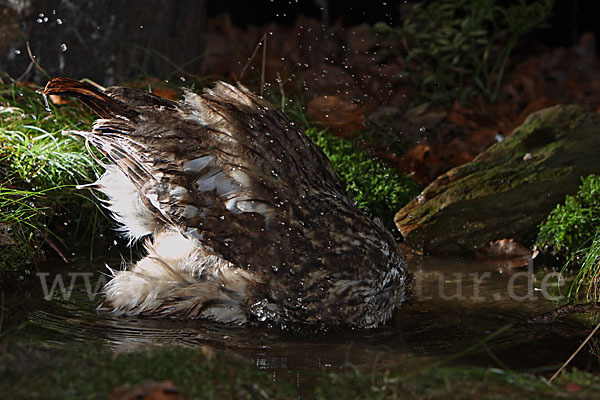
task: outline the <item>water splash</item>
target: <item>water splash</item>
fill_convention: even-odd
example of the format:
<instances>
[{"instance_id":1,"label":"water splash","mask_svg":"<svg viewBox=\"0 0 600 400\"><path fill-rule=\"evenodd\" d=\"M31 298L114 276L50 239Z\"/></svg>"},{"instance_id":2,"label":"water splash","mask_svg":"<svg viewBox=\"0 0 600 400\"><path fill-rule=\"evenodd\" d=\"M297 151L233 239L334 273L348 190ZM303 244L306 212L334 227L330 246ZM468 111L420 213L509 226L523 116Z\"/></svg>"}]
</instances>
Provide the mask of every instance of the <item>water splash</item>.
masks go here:
<instances>
[{"instance_id":1,"label":"water splash","mask_svg":"<svg viewBox=\"0 0 600 400\"><path fill-rule=\"evenodd\" d=\"M50 108L48 100L48 96L46 94L42 94L43 100L44 100L45 108L46 111L51 112L51 108Z\"/></svg>"}]
</instances>

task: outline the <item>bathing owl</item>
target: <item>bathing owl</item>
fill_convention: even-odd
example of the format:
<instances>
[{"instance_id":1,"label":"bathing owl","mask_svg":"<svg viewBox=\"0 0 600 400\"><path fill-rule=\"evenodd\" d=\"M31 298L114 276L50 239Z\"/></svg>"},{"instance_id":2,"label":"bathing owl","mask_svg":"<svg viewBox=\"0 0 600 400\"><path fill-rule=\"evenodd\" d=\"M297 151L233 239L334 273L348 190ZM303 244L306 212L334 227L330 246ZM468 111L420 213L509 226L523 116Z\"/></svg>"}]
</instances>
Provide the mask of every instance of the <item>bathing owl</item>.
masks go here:
<instances>
[{"instance_id":1,"label":"bathing owl","mask_svg":"<svg viewBox=\"0 0 600 400\"><path fill-rule=\"evenodd\" d=\"M325 154L279 110L243 86L218 82L201 95L186 90L182 101L172 101L134 88L112 87L102 92L89 85L67 78L55 78L48 83L43 93L75 96L99 115L92 131L75 131L106 157L105 172L91 187L104 193L106 205L114 217L122 234L132 242L145 238L146 256L123 271L114 271L114 276L104 289L103 307L119 314L173 317L188 319L199 318L238 324L262 321L275 325L312 324L375 327L385 322L408 296L411 278L393 237L378 220L371 220L350 201Z\"/></svg>"}]
</instances>

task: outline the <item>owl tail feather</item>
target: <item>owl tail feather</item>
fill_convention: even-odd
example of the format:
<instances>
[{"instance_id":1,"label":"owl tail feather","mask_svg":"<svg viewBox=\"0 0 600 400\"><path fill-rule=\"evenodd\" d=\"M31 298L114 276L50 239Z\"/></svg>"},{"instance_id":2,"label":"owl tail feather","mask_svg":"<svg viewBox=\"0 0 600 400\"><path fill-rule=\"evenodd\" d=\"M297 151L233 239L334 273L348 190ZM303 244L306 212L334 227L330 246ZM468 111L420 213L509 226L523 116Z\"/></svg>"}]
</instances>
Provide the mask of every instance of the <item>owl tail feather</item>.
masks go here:
<instances>
[{"instance_id":1,"label":"owl tail feather","mask_svg":"<svg viewBox=\"0 0 600 400\"><path fill-rule=\"evenodd\" d=\"M109 269L114 278L103 288L105 299L100 309L112 312L118 315L147 315L155 317L168 317L184 319L207 319L220 322L242 324L248 322L250 308L256 301L247 296L255 291L252 286L257 284L255 277L249 272L233 268L228 262L197 249L184 256L175 257L165 253L165 248L173 247L170 242L160 244L158 240L153 243L149 240L146 245L149 254L127 270L117 271ZM181 241L179 248L186 245Z\"/></svg>"},{"instance_id":2,"label":"owl tail feather","mask_svg":"<svg viewBox=\"0 0 600 400\"><path fill-rule=\"evenodd\" d=\"M207 319L225 323L235 323L242 324L247 322L246 307L244 299L237 295L240 293L222 289L226 286L239 285L244 286L245 282L223 279L208 279L204 277L193 278L175 275L162 265L162 275L152 274L145 271L128 270L122 271L116 271L114 277L103 289L105 299L99 309L112 312L118 315L146 315L154 317L168 317L180 319Z\"/></svg>"},{"instance_id":3,"label":"owl tail feather","mask_svg":"<svg viewBox=\"0 0 600 400\"><path fill-rule=\"evenodd\" d=\"M116 116L122 116L131 119L138 117L138 112L133 109L121 101L107 95L89 84L68 78L55 78L49 81L44 89L41 93L45 96L50 95L70 96L75 97L94 111L98 115L103 118L110 118Z\"/></svg>"}]
</instances>

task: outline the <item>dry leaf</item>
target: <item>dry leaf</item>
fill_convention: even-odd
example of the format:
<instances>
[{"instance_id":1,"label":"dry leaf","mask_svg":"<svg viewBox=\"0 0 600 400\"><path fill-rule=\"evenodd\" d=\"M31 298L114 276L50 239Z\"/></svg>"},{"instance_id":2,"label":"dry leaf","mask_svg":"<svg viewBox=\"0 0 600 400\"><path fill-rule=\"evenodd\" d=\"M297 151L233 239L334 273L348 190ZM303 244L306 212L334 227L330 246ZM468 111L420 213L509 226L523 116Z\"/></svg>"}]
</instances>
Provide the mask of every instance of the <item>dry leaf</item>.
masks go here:
<instances>
[{"instance_id":1,"label":"dry leaf","mask_svg":"<svg viewBox=\"0 0 600 400\"><path fill-rule=\"evenodd\" d=\"M498 257L515 257L530 256L532 255L532 251L517 242L513 239L501 239L489 243L485 248L480 251L485 254L489 256Z\"/></svg>"},{"instance_id":2,"label":"dry leaf","mask_svg":"<svg viewBox=\"0 0 600 400\"><path fill-rule=\"evenodd\" d=\"M417 126L429 129L433 128L446 118L447 114L444 110L429 110L430 106L430 103L424 103L406 111L405 116L406 119Z\"/></svg>"},{"instance_id":3,"label":"dry leaf","mask_svg":"<svg viewBox=\"0 0 600 400\"><path fill-rule=\"evenodd\" d=\"M184 397L179 388L171 381L166 381L162 382L148 382L131 387L117 387L109 394L109 400L183 400Z\"/></svg>"},{"instance_id":4,"label":"dry leaf","mask_svg":"<svg viewBox=\"0 0 600 400\"><path fill-rule=\"evenodd\" d=\"M564 381L565 383L565 389L570 392L575 392L575 393L584 391L583 390L583 387L580 385L571 381L569 381L565 379Z\"/></svg>"},{"instance_id":5,"label":"dry leaf","mask_svg":"<svg viewBox=\"0 0 600 400\"><path fill-rule=\"evenodd\" d=\"M159 87L156 87L152 88L152 94L154 94L158 96L172 100L178 100L178 92L174 89L171 88L158 86Z\"/></svg>"},{"instance_id":6,"label":"dry leaf","mask_svg":"<svg viewBox=\"0 0 600 400\"><path fill-rule=\"evenodd\" d=\"M487 264L503 269L508 268L508 269L526 267L530 261L538 255L538 251L532 251L512 239L500 239L489 243L486 247L479 249L477 255L477 259Z\"/></svg>"},{"instance_id":7,"label":"dry leaf","mask_svg":"<svg viewBox=\"0 0 600 400\"><path fill-rule=\"evenodd\" d=\"M413 179L422 185L426 186L433 180L430 171L432 167L440 166L443 164L440 159L438 154L439 154L435 147L425 143L422 143L417 145L403 156L399 164L398 169L402 172L413 174Z\"/></svg>"},{"instance_id":8,"label":"dry leaf","mask_svg":"<svg viewBox=\"0 0 600 400\"><path fill-rule=\"evenodd\" d=\"M54 95L52 94L48 96L48 97L53 104L58 105L69 104L70 102L71 101L67 98L59 95Z\"/></svg>"},{"instance_id":9,"label":"dry leaf","mask_svg":"<svg viewBox=\"0 0 600 400\"><path fill-rule=\"evenodd\" d=\"M353 27L347 28L345 36L346 43L349 49L354 52L365 52L367 51L376 45L376 40L375 36L371 31L371 27L366 23Z\"/></svg>"},{"instance_id":10,"label":"dry leaf","mask_svg":"<svg viewBox=\"0 0 600 400\"><path fill-rule=\"evenodd\" d=\"M364 110L349 101L343 100L336 96L322 96L309 101L307 110L308 114L332 130L336 136L345 137L352 136L365 128L365 121Z\"/></svg>"}]
</instances>

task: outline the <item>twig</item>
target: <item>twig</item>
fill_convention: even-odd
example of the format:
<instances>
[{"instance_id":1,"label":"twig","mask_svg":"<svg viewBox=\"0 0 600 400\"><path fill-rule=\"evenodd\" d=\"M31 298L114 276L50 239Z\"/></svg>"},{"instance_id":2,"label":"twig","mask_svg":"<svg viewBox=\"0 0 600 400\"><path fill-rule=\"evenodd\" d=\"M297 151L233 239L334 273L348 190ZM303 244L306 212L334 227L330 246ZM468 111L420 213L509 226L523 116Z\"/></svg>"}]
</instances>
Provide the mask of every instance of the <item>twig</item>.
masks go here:
<instances>
[{"instance_id":1,"label":"twig","mask_svg":"<svg viewBox=\"0 0 600 400\"><path fill-rule=\"evenodd\" d=\"M175 68L175 71L179 71L188 76L194 78L197 82L201 82L206 80L206 76L202 76L186 71L183 67L178 65L166 56L153 49L149 48L148 51L155 55L174 68ZM196 57L191 61L184 63L184 65L189 64L196 61L200 57Z\"/></svg>"},{"instance_id":2,"label":"twig","mask_svg":"<svg viewBox=\"0 0 600 400\"><path fill-rule=\"evenodd\" d=\"M265 79L266 60L267 42L267 35L266 32L263 36L264 40L263 45L262 64L261 69L261 81L260 92L260 96L263 96L264 87Z\"/></svg>"},{"instance_id":3,"label":"twig","mask_svg":"<svg viewBox=\"0 0 600 400\"><path fill-rule=\"evenodd\" d=\"M594 335L598 330L600 327L600 323L598 323L594 329L577 349L569 358L554 374L549 380L549 382L552 382L572 360Z\"/></svg>"},{"instance_id":4,"label":"twig","mask_svg":"<svg viewBox=\"0 0 600 400\"><path fill-rule=\"evenodd\" d=\"M239 81L241 82L243 79L245 73L249 65L252 61L256 55L262 43L263 44L266 40L266 34L265 32L257 44L251 56L243 68L240 74L240 78Z\"/></svg>"},{"instance_id":5,"label":"twig","mask_svg":"<svg viewBox=\"0 0 600 400\"><path fill-rule=\"evenodd\" d=\"M57 253L66 264L70 264L70 261L60 249L56 243L49 237L45 234L45 240L48 245Z\"/></svg>"},{"instance_id":6,"label":"twig","mask_svg":"<svg viewBox=\"0 0 600 400\"><path fill-rule=\"evenodd\" d=\"M281 96L281 111L284 112L285 112L285 93L283 87L281 76L280 77L279 71L276 72L277 80L279 85Z\"/></svg>"},{"instance_id":7,"label":"twig","mask_svg":"<svg viewBox=\"0 0 600 400\"><path fill-rule=\"evenodd\" d=\"M27 51L30 58L31 62L33 62L36 67L47 77L49 77L49 76L46 72L39 64L35 59L30 48L29 41L27 41L26 44Z\"/></svg>"},{"instance_id":8,"label":"twig","mask_svg":"<svg viewBox=\"0 0 600 400\"><path fill-rule=\"evenodd\" d=\"M27 75L31 70L34 65L36 65L31 60L28 66L24 72L24 73L19 76L16 81L19 82L21 82Z\"/></svg>"},{"instance_id":9,"label":"twig","mask_svg":"<svg viewBox=\"0 0 600 400\"><path fill-rule=\"evenodd\" d=\"M0 293L0 334L1 336L4 317L4 293L3 289Z\"/></svg>"},{"instance_id":10,"label":"twig","mask_svg":"<svg viewBox=\"0 0 600 400\"><path fill-rule=\"evenodd\" d=\"M93 86L103 92L106 91L106 87L103 86L92 80L88 78L82 78L80 81L80 82L85 83L87 83Z\"/></svg>"}]
</instances>

